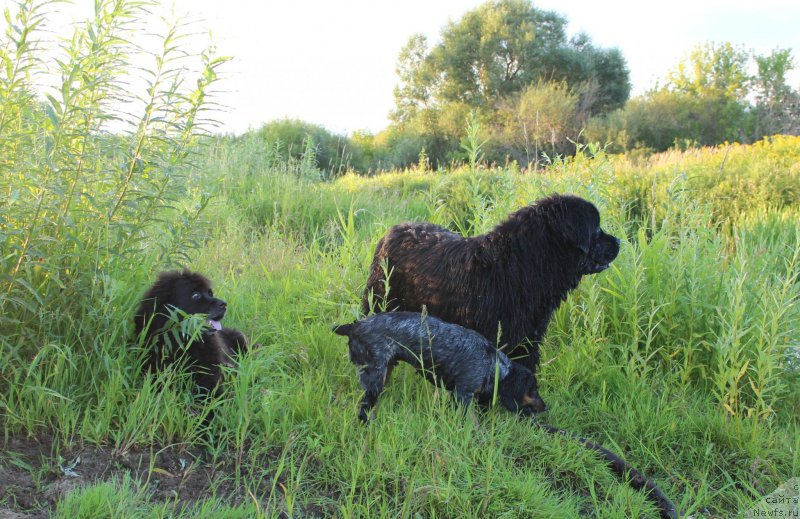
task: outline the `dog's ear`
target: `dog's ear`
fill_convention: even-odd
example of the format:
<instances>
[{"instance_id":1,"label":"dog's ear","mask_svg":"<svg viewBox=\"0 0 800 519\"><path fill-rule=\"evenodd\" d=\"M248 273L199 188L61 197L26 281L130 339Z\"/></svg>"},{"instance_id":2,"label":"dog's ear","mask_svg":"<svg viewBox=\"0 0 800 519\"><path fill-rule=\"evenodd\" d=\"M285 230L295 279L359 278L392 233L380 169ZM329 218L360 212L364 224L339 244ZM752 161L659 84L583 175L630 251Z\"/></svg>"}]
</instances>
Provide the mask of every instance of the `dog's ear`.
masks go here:
<instances>
[{"instance_id":1,"label":"dog's ear","mask_svg":"<svg viewBox=\"0 0 800 519\"><path fill-rule=\"evenodd\" d=\"M144 294L134 317L135 329L137 336L146 328L152 331L159 330L166 324L167 320L164 309L165 305L171 304L176 305L174 299L175 283L183 274L179 271L167 271L159 273L153 285Z\"/></svg>"},{"instance_id":2,"label":"dog's ear","mask_svg":"<svg viewBox=\"0 0 800 519\"><path fill-rule=\"evenodd\" d=\"M584 254L588 254L591 243L592 233L586 224L584 220L574 213L570 213L562 217L558 225L559 231L563 238L583 252Z\"/></svg>"},{"instance_id":3,"label":"dog's ear","mask_svg":"<svg viewBox=\"0 0 800 519\"><path fill-rule=\"evenodd\" d=\"M512 394L503 392L498 392L498 396L502 405L508 410L512 412L517 412L520 406L520 402L517 401Z\"/></svg>"},{"instance_id":4,"label":"dog's ear","mask_svg":"<svg viewBox=\"0 0 800 519\"><path fill-rule=\"evenodd\" d=\"M335 325L332 327L332 331L336 334L349 337L353 333L354 323L349 323L351 324Z\"/></svg>"},{"instance_id":5,"label":"dog's ear","mask_svg":"<svg viewBox=\"0 0 800 519\"><path fill-rule=\"evenodd\" d=\"M501 379L498 388L498 396L501 404L508 410L512 412L517 412L522 404L522 399L529 384L529 376L530 372L526 372L520 368L519 364L512 361L507 376Z\"/></svg>"}]
</instances>

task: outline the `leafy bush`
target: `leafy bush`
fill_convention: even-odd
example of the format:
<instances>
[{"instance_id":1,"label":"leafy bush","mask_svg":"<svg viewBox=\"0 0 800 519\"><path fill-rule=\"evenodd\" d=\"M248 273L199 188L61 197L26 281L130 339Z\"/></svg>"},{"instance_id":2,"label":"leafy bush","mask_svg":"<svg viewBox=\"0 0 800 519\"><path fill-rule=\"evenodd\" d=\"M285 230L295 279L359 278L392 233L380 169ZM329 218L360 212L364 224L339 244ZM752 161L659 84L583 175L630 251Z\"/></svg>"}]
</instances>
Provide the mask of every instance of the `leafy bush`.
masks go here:
<instances>
[{"instance_id":1,"label":"leafy bush","mask_svg":"<svg viewBox=\"0 0 800 519\"><path fill-rule=\"evenodd\" d=\"M492 137L493 159L502 164L508 157L526 167L530 163L538 163L542 155L554 156L572 154L576 150L573 143L578 141L579 131L578 108L579 96L567 87L566 83L540 82L530 86L498 110L495 120L495 130Z\"/></svg>"},{"instance_id":2,"label":"leafy bush","mask_svg":"<svg viewBox=\"0 0 800 519\"><path fill-rule=\"evenodd\" d=\"M267 123L254 133L262 140L265 147L275 150L278 157L282 160L304 161L317 167L324 178L330 178L346 172L351 166L352 153L348 137L334 134L321 126L298 120L284 119Z\"/></svg>"},{"instance_id":3,"label":"leafy bush","mask_svg":"<svg viewBox=\"0 0 800 519\"><path fill-rule=\"evenodd\" d=\"M780 133L797 135L800 128L800 94L787 85L786 73L794 67L790 49L776 50L767 56L759 56L735 47L728 43L699 45L670 73L666 85L631 100L621 109L589 121L584 135L588 142L608 143L610 151L619 152L637 149L660 152L672 147L707 146L730 142L750 143ZM758 74L750 77L747 66L752 60L757 64Z\"/></svg>"},{"instance_id":4,"label":"leafy bush","mask_svg":"<svg viewBox=\"0 0 800 519\"><path fill-rule=\"evenodd\" d=\"M20 3L17 12L8 14L9 22L0 54L0 158L0 191L5 201L0 209L0 326L28 330L18 324L42 322L42 312L68 313L81 308L69 302L92 295L112 271L139 263L169 264L186 259L202 229L198 217L210 196L189 179L198 138L208 129L207 103L225 58L215 57L213 47L192 56L176 44L187 36L186 28L180 21L164 25L162 35L137 43L144 27L152 27L145 2L100 0L95 6L95 17L76 29L74 36L59 46L56 60L45 59L43 42L49 3L31 0ZM150 68L143 71L133 65L135 57L154 44L157 50L149 58ZM199 61L201 71L194 77L188 75L187 64ZM53 88L45 87L52 76L61 81ZM44 321L63 322L63 317L52 316Z\"/></svg>"},{"instance_id":5,"label":"leafy bush","mask_svg":"<svg viewBox=\"0 0 800 519\"><path fill-rule=\"evenodd\" d=\"M722 97L698 97L690 94L662 89L628 101L625 107L602 117L592 119L584 132L584 138L589 142L612 143L612 151L624 151L636 149L647 149L658 152L665 151L671 147L684 148L688 145L695 146L715 145L728 141L747 141L750 121L743 105Z\"/></svg>"}]
</instances>

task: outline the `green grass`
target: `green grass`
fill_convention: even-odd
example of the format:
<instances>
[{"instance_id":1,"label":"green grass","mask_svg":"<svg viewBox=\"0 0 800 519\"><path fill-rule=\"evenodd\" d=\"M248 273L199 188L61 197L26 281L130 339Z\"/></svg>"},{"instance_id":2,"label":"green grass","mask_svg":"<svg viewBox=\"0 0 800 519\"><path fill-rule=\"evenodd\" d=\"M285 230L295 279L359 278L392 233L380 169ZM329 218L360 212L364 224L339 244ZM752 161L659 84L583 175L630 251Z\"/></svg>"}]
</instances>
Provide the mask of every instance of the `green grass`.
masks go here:
<instances>
[{"instance_id":1,"label":"green grass","mask_svg":"<svg viewBox=\"0 0 800 519\"><path fill-rule=\"evenodd\" d=\"M731 516L800 472L800 309L800 138L780 137L753 145L671 152L646 159L608 156L592 147L536 173L474 164L451 171L408 170L364 178L351 174L326 182L309 163L279 160L254 139L207 138L196 117L204 105L204 92L175 90L169 81L141 94L155 103L123 136L100 132L107 109L102 96L125 95L97 61L88 61L78 42L64 49L67 61L98 75L60 90L76 110L55 110L58 98L41 103L28 94L31 80L46 69L18 33L36 34L37 2L31 2L16 23L16 39L5 41L4 65L0 81L4 117L0 118L0 257L0 428L7 445L35 436L52 444L40 458L0 450L0 471L28 473L35 494L60 478L60 453L99 445L111 460L167 447L202 452L201 465L215 471L207 494L155 499L161 469L153 464L142 479L128 473L94 481L56 500L55 517L228 517L330 515L346 517L577 517L652 517L653 507L574 441L551 437L499 409L456 413L448 395L401 366L381 399L374 422L365 428L356 419L360 390L343 341L329 327L355 318L375 244L389 226L405 220L429 220L471 236L489 230L515 209L553 192L571 192L588 198L600 208L605 229L622 238L621 254L607 272L586 278L553 317L543 349L539 386L551 408L545 420L613 449L654 480L686 515ZM158 270L182 265L206 273L230 308L225 325L240 329L257 345L232 373L208 431L191 408L184 375L168 372L159 377L141 375L141 352L133 340L132 310ZM123 1L109 17L134 22L144 15ZM123 45L131 35L127 22L106 29L120 32L101 45ZM213 84L216 61L202 55L206 85ZM14 495L6 494L0 508L16 508Z\"/></svg>"},{"instance_id":2,"label":"green grass","mask_svg":"<svg viewBox=\"0 0 800 519\"><path fill-rule=\"evenodd\" d=\"M595 440L620 453L657 482L685 513L732 514L797 473L800 389L786 359L798 342L798 214L795 208L762 204L720 220L721 206L697 196L698 188L675 191L670 198L641 201L664 212L634 220L627 218L627 203L617 195L630 182L613 157L557 165L538 177L504 169L442 173L408 171L367 178L348 176L325 184L267 168L259 174L219 176L214 163L207 166L209 185L219 182L219 194L202 215L210 234L185 264L207 274L230 305L226 325L244 330L259 347L245 358L230 381L208 435L201 430L201 416L190 414L180 377L169 376L164 385L139 374L137 351L130 346L132 308L162 260L158 253L145 256L137 267L102 273L93 298L78 302L82 319L54 326L51 317L64 318L56 309L43 309L38 326L25 335L37 337L38 348L20 348L4 338L2 410L5 435L54 433L56 442L101 444L121 452L175 443L205 447L209 462L234 458L236 487L268 489L249 503L210 501L207 507L261 507L262 513L334 513L344 516L575 516L586 513L607 517L651 516L655 512L642 496L614 478L599 460L570 440L550 437L498 409L455 414L448 395L424 382L408 368L399 369L379 404L376 420L368 428L357 425L356 412L360 390L343 342L328 330L331 324L354 319L374 244L389 224L410 219L432 220L469 233L484 232L515 208L555 190L589 196L602 210L604 228L624 238L621 253L608 272L585 279L554 316L544 347L540 384L551 408L546 421ZM147 486L105 481L64 501L60 510L141 508L141 515L165 513L165 503L148 501ZM674 170L686 168L693 157L672 156ZM199 505L181 506L180 515L201 516ZM128 490L106 498L111 484ZM281 207L266 218L261 209Z\"/></svg>"}]
</instances>

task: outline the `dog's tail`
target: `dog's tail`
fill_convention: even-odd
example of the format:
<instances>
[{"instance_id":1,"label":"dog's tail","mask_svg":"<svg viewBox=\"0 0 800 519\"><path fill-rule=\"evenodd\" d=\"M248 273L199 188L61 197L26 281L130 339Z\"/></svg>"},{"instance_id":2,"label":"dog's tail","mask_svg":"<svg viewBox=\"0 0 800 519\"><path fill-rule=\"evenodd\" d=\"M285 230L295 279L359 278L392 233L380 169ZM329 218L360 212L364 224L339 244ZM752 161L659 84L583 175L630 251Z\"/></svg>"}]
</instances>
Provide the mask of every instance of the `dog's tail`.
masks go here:
<instances>
[{"instance_id":1,"label":"dog's tail","mask_svg":"<svg viewBox=\"0 0 800 519\"><path fill-rule=\"evenodd\" d=\"M557 428L545 423L533 421L535 425L552 435L562 435L576 440L588 449L599 453L614 473L625 480L633 488L646 493L646 497L658 507L660 516L665 519L677 519L679 515L678 509L660 489L620 456L605 448L573 433Z\"/></svg>"},{"instance_id":2,"label":"dog's tail","mask_svg":"<svg viewBox=\"0 0 800 519\"><path fill-rule=\"evenodd\" d=\"M332 331L336 334L349 337L354 331L355 325L357 323L348 323L350 324L336 325L332 326Z\"/></svg>"}]
</instances>

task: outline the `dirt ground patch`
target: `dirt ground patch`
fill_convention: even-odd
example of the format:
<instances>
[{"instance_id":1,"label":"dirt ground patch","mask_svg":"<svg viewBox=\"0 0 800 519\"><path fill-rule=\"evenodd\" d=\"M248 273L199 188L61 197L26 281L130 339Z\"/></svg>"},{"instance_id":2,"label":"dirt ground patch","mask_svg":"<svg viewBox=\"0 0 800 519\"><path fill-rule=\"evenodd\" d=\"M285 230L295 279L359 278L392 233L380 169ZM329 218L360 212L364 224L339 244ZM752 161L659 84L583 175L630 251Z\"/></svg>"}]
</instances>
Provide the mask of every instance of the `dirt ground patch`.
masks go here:
<instances>
[{"instance_id":1,"label":"dirt ground patch","mask_svg":"<svg viewBox=\"0 0 800 519\"><path fill-rule=\"evenodd\" d=\"M122 454L115 452L112 448L92 445L78 445L55 452L53 439L46 437L31 438L11 437L0 452L0 519L36 519L49 517L58 502L71 492L86 485L115 479L120 480L127 474L135 481L145 484L150 498L153 502L173 501L181 508L215 495L231 505L252 501L255 495L267 499L272 488L280 489L280 484L273 486L273 477L265 476L258 488L245 489L236 484L236 467L233 461L217 461L212 463L205 451L172 446L143 450L135 450ZM262 460L266 475L276 458ZM307 515L316 516L315 510L306 510Z\"/></svg>"}]
</instances>

